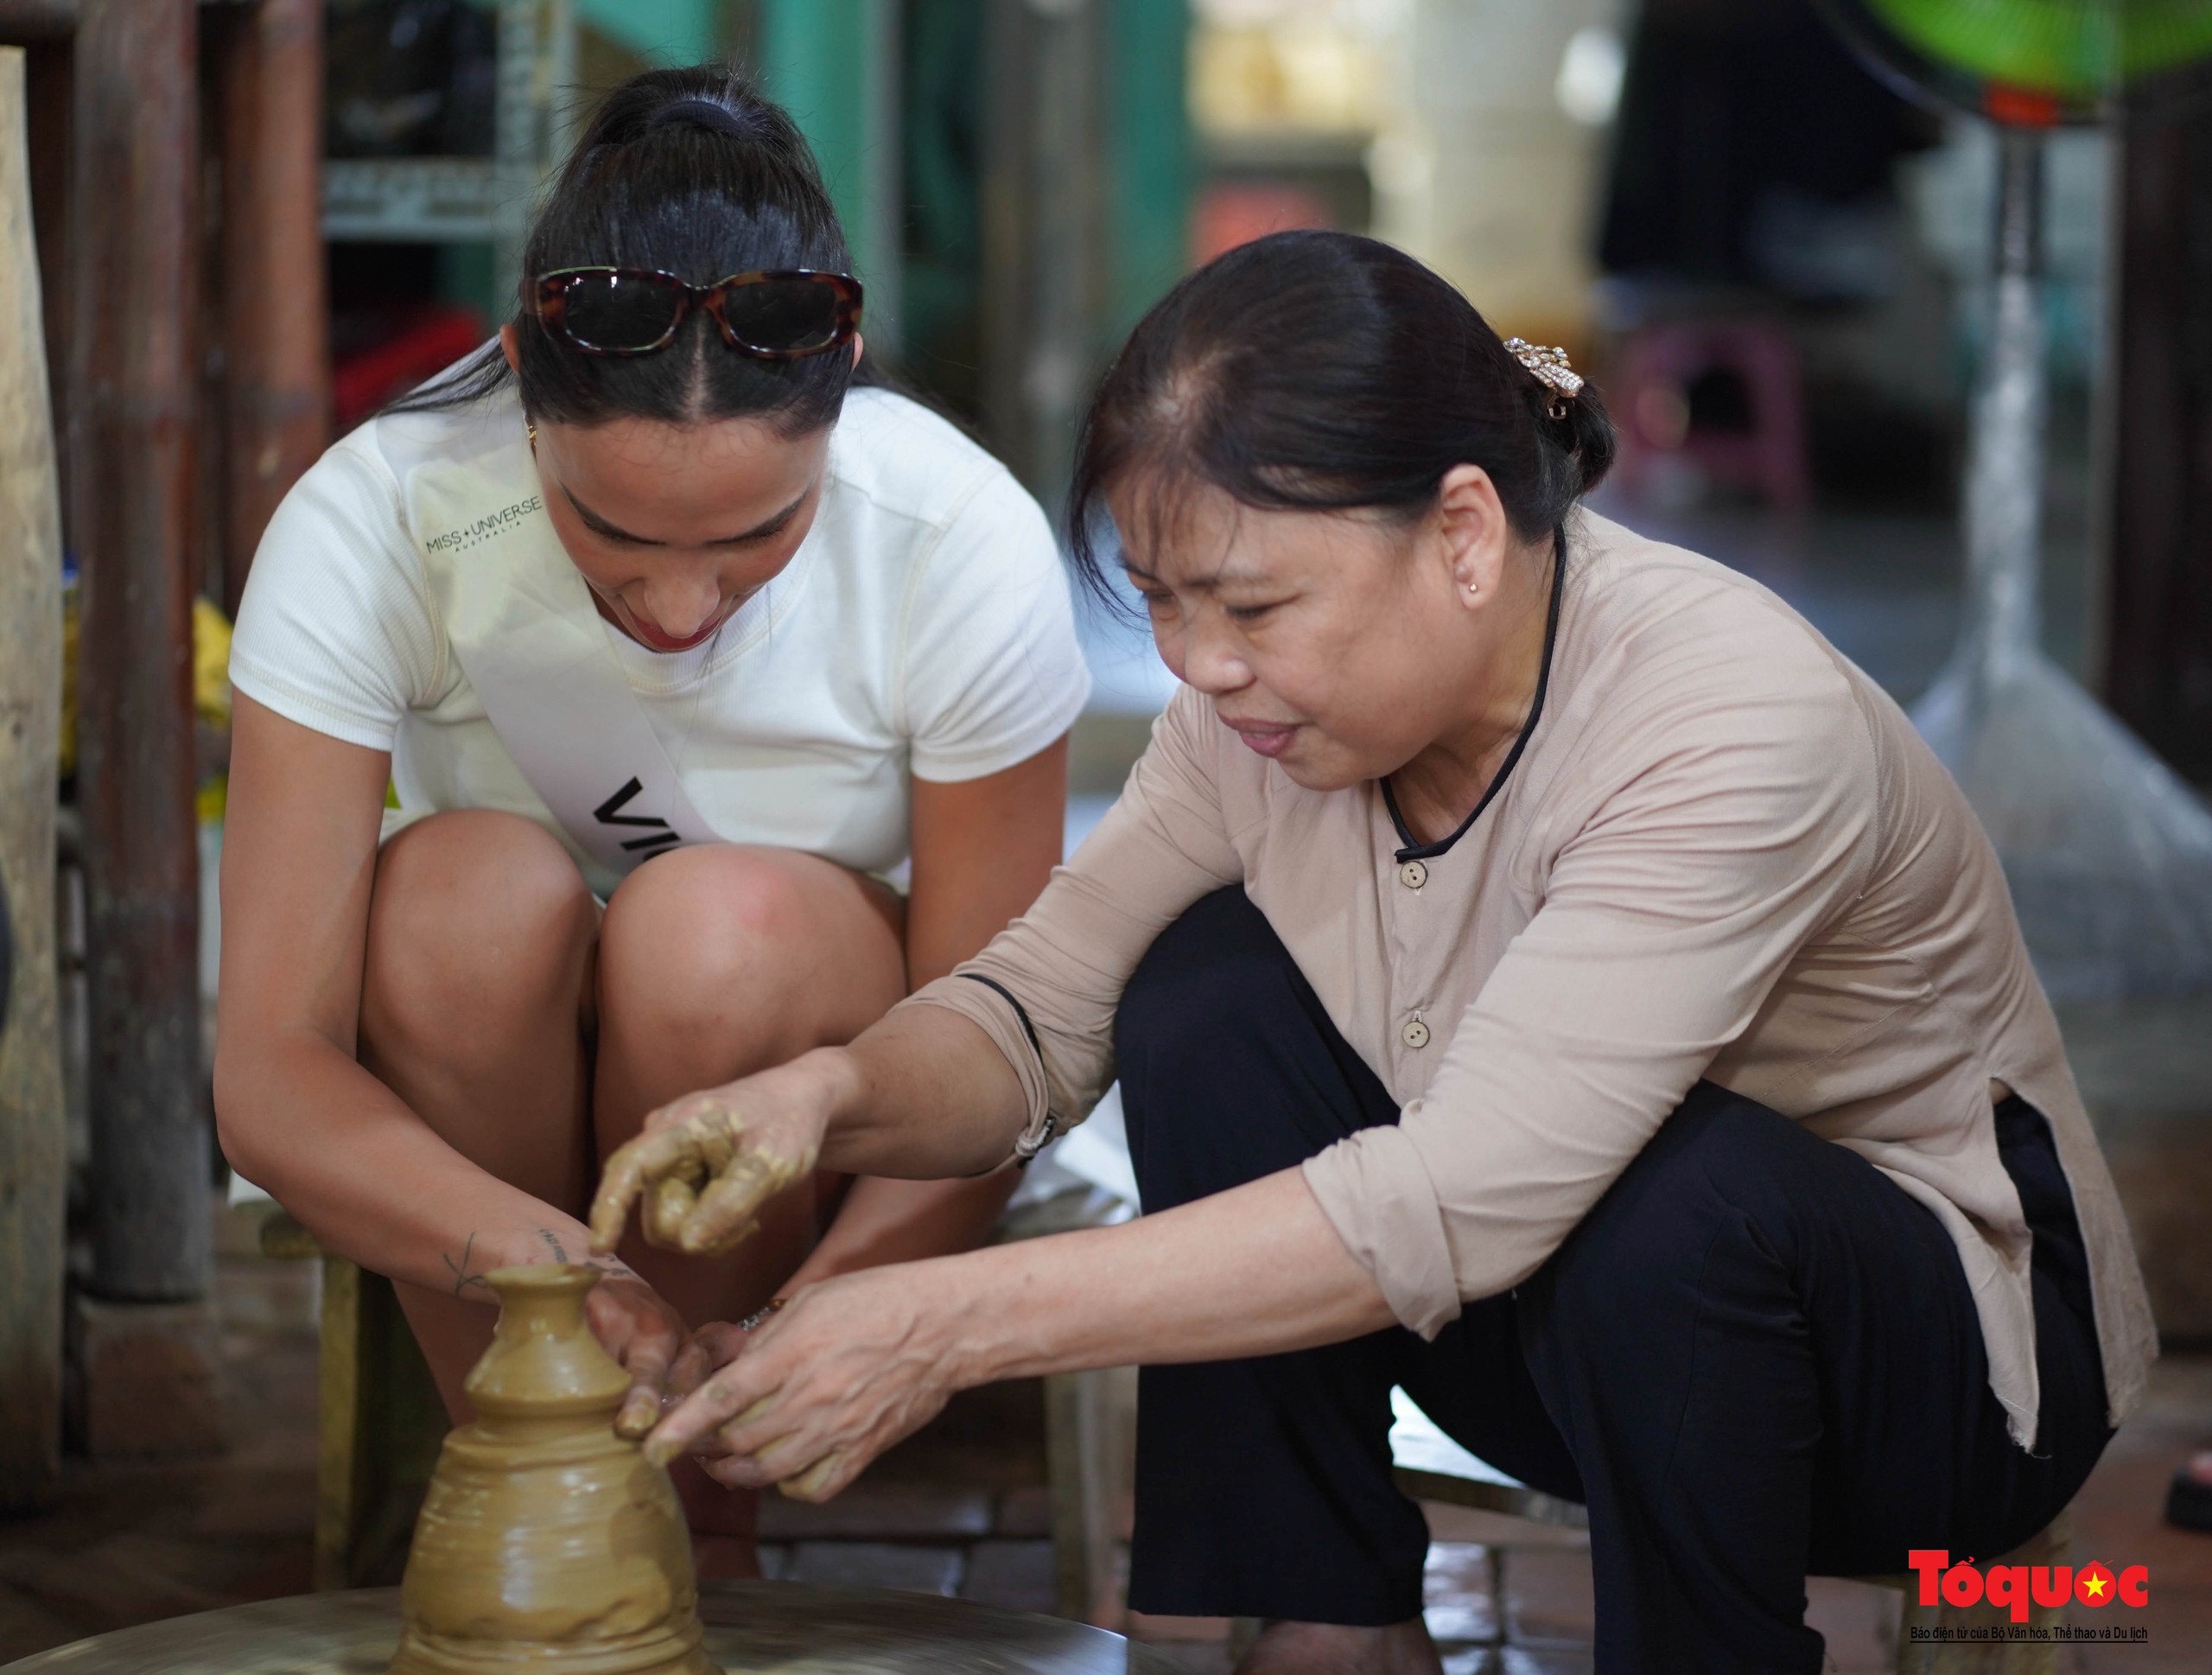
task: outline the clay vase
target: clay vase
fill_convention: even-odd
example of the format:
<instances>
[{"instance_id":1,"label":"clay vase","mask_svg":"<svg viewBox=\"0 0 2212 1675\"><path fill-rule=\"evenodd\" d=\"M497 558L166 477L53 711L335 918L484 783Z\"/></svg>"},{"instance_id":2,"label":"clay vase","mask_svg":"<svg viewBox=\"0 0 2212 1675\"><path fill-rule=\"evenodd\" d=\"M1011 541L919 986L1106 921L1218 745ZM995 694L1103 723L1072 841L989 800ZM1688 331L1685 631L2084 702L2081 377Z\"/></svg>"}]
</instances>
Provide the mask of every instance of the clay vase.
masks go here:
<instances>
[{"instance_id":1,"label":"clay vase","mask_svg":"<svg viewBox=\"0 0 2212 1675\"><path fill-rule=\"evenodd\" d=\"M479 1417L447 1437L420 1515L402 1585L404 1631L390 1670L397 1675L719 1675L703 1653L688 1528L666 1471L645 1461L638 1443L616 1436L612 1423L629 1381L587 1328L582 1305L599 1275L581 1264L550 1264L495 1270L486 1277L502 1301L494 1341L465 1385Z\"/></svg>"}]
</instances>

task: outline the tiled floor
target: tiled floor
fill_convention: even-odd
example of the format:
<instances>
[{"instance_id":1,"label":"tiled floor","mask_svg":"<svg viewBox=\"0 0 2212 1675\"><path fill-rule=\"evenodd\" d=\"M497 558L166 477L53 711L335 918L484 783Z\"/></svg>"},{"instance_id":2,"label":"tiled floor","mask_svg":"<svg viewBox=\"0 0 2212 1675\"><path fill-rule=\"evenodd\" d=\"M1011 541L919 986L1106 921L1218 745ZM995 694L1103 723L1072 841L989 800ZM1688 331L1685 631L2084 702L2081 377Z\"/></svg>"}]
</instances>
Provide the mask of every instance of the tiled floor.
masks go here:
<instances>
[{"instance_id":1,"label":"tiled floor","mask_svg":"<svg viewBox=\"0 0 2212 1675\"><path fill-rule=\"evenodd\" d=\"M230 1454L195 1465L75 1467L60 1505L40 1515L0 1523L0 1661L130 1623L303 1591L310 1585L315 1353L311 1268L230 1258L222 1264ZM764 1559L776 1576L957 1594L1014 1609L1049 1610L1052 1595L1039 1393L1033 1385L974 1392L836 1501L817 1508L772 1498L764 1506ZM2150 1645L2074 1649L2070 1675L2204 1675L2212 1669L2212 1538L2166 1528L2158 1518L2167 1474L2190 1448L2212 1436L2212 1355L2171 1355L2159 1366L2149 1405L2117 1438L2075 1509L2077 1554L2151 1566ZM1432 1506L1427 1616L1452 1675L1578 1675L1591 1669L1592 1595L1583 1537L1452 1507ZM1811 1618L1827 1636L1837 1675L1891 1670L1898 1596L1860 1583L1820 1580L1813 1583ZM1226 1621L1141 1618L1125 1625L1194 1675L1225 1675L1231 1666Z\"/></svg>"}]
</instances>

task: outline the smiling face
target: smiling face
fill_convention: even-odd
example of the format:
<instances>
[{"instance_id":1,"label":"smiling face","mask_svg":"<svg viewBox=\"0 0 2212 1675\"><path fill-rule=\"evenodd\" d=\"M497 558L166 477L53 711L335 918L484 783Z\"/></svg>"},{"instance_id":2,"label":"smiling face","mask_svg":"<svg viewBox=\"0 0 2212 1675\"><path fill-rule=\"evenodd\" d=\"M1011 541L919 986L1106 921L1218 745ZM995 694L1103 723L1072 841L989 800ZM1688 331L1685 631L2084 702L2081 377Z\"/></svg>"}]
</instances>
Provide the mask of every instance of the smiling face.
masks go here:
<instances>
[{"instance_id":1,"label":"smiling face","mask_svg":"<svg viewBox=\"0 0 2212 1675\"><path fill-rule=\"evenodd\" d=\"M1307 788L1330 791L1393 774L1433 748L1475 759L1517 726L1533 678L1526 652L1532 602L1541 654L1542 555L1513 538L1487 473L1464 466L1448 474L1435 508L1413 519L1376 511L1325 513L1253 509L1209 486L1175 486L1161 499L1141 480L1108 494L1130 579L1145 600L1157 649L1172 672L1212 700L1217 716L1249 746Z\"/></svg>"}]
</instances>

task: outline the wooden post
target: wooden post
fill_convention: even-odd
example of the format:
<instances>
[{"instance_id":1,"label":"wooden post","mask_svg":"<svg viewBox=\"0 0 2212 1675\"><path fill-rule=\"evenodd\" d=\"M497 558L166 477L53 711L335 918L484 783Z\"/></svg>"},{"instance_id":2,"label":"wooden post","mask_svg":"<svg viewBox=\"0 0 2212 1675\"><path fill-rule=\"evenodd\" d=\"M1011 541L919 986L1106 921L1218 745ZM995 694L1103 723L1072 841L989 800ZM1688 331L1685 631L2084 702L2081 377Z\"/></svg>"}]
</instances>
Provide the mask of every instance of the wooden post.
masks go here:
<instances>
[{"instance_id":1,"label":"wooden post","mask_svg":"<svg viewBox=\"0 0 2212 1675\"><path fill-rule=\"evenodd\" d=\"M79 10L79 0L0 0L0 41L18 44L66 39L76 26Z\"/></svg>"},{"instance_id":2,"label":"wooden post","mask_svg":"<svg viewBox=\"0 0 2212 1675\"><path fill-rule=\"evenodd\" d=\"M1103 55L1103 7L1096 0L1061 0L1045 7L1026 0L993 0L988 10L987 142L983 194L982 365L986 424L996 450L1052 514L1059 513L1084 403L1103 360L1103 304L1109 268L1104 252L1102 96L1097 69Z\"/></svg>"},{"instance_id":3,"label":"wooden post","mask_svg":"<svg viewBox=\"0 0 2212 1675\"><path fill-rule=\"evenodd\" d=\"M278 501L326 446L329 397L327 285L320 217L323 0L260 0L225 17L218 41L221 116L221 300L224 404L223 603L234 618L253 553Z\"/></svg>"},{"instance_id":4,"label":"wooden post","mask_svg":"<svg viewBox=\"0 0 2212 1675\"><path fill-rule=\"evenodd\" d=\"M70 277L66 221L69 174L73 43L79 0L0 0L0 43L24 47L31 207L38 253L45 341L45 362L57 428L67 411L67 378L69 363ZM66 551L70 481L66 430L54 436Z\"/></svg>"},{"instance_id":5,"label":"wooden post","mask_svg":"<svg viewBox=\"0 0 2212 1675\"><path fill-rule=\"evenodd\" d=\"M2104 406L2109 497L2106 510L2108 599L2103 667L2107 698L2118 715L2184 777L2212 783L2212 564L2206 560L2205 528L2212 514L2212 113L2196 109L2164 121L2140 123L2120 139L2113 327L2116 393Z\"/></svg>"},{"instance_id":6,"label":"wooden post","mask_svg":"<svg viewBox=\"0 0 2212 1675\"><path fill-rule=\"evenodd\" d=\"M61 654L60 506L28 160L25 53L0 47L0 872L12 924L12 975L0 1034L0 1508L19 1508L45 1499L59 1480L66 1135L56 1016L54 840Z\"/></svg>"},{"instance_id":7,"label":"wooden post","mask_svg":"<svg viewBox=\"0 0 2212 1675\"><path fill-rule=\"evenodd\" d=\"M69 243L67 231L73 48L69 36L30 43L25 54L33 222L38 245L47 372L57 429L55 438L65 552L68 538L67 522L70 475L65 435L59 433L67 410L66 376L69 361Z\"/></svg>"},{"instance_id":8,"label":"wooden post","mask_svg":"<svg viewBox=\"0 0 2212 1675\"><path fill-rule=\"evenodd\" d=\"M198 152L196 8L192 0L83 0L75 42L72 235L71 526L83 576L79 794L86 832L91 1038L88 1087L92 1130L92 1291L124 1301L183 1301L203 1294L211 1271L210 1141L203 1112L197 987L197 895L188 562L194 379L190 356L198 245L193 207Z\"/></svg>"}]
</instances>

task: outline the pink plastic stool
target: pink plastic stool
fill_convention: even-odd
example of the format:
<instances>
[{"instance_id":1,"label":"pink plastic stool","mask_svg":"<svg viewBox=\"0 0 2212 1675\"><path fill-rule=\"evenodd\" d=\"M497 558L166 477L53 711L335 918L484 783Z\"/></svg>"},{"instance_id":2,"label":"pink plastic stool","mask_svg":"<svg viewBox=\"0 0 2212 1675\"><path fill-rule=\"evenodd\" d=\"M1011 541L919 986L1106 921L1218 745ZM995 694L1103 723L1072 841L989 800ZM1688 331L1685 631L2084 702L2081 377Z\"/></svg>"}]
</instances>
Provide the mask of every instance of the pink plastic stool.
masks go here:
<instances>
[{"instance_id":1,"label":"pink plastic stool","mask_svg":"<svg viewBox=\"0 0 2212 1675\"><path fill-rule=\"evenodd\" d=\"M1796 514L1810 508L1812 494L1802 411L1801 368L1794 343L1779 324L1757 318L1659 322L1638 328L1625 342L1608 396L1622 438L1617 479L1631 494L1642 487L1660 459L1671 455L1688 460L1715 481L1758 491L1776 508ZM1688 390L1698 379L1719 370L1742 380L1750 411L1749 428L1739 431L1697 427L1690 422Z\"/></svg>"}]
</instances>

